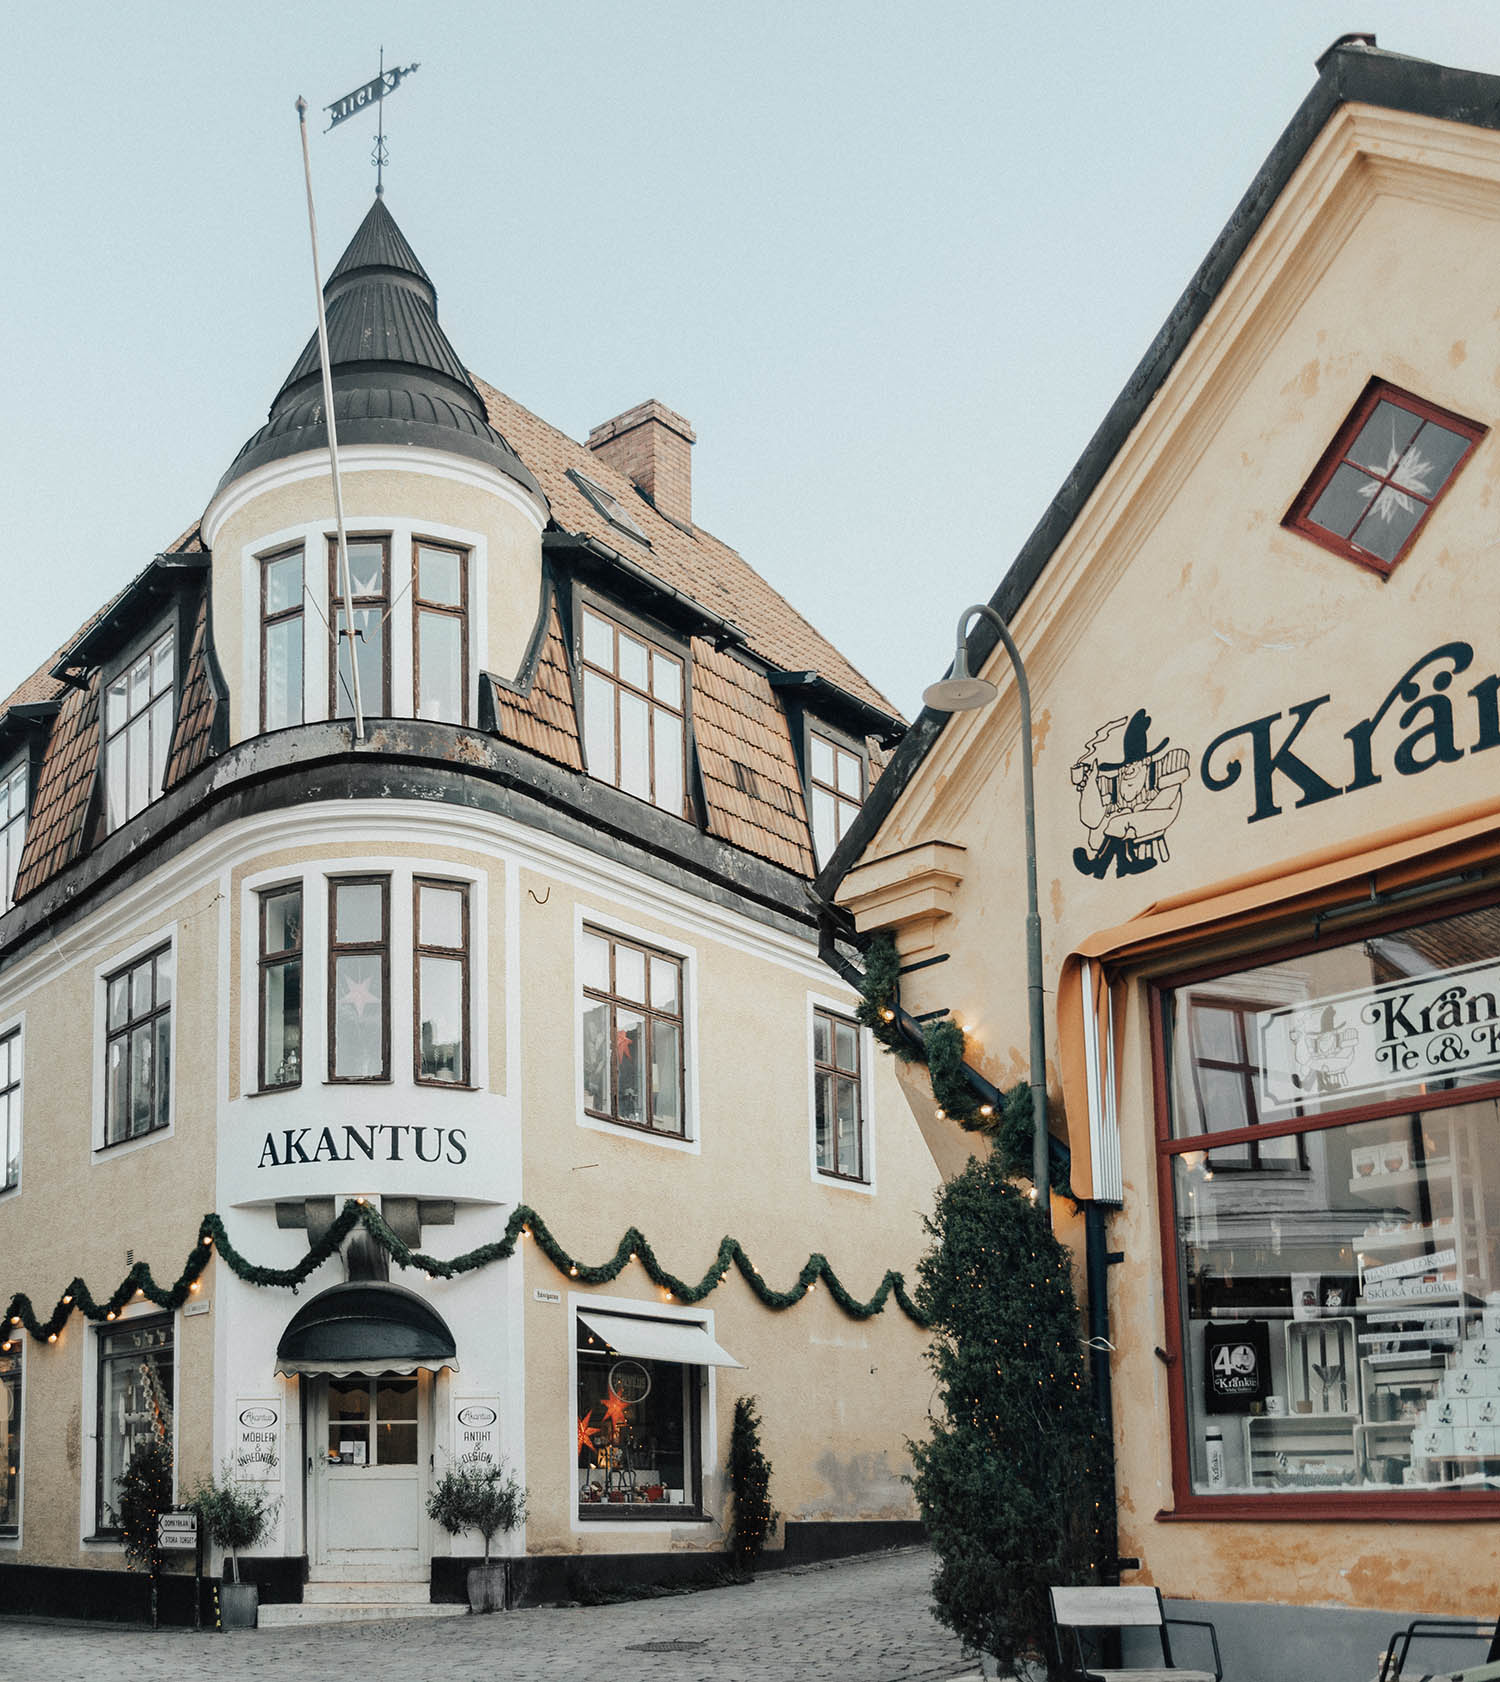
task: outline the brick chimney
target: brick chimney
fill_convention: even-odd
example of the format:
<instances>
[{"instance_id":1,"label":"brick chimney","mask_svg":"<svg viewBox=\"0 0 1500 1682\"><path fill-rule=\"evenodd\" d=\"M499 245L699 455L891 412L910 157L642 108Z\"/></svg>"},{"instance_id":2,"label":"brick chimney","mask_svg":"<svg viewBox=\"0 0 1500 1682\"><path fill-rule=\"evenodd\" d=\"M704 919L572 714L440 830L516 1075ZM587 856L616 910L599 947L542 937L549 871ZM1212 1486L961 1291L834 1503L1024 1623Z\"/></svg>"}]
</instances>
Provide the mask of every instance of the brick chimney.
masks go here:
<instances>
[{"instance_id":1,"label":"brick chimney","mask_svg":"<svg viewBox=\"0 0 1500 1682\"><path fill-rule=\"evenodd\" d=\"M687 528L692 524L690 451L696 436L688 421L653 398L592 429L587 440L587 448L630 479L665 517Z\"/></svg>"}]
</instances>

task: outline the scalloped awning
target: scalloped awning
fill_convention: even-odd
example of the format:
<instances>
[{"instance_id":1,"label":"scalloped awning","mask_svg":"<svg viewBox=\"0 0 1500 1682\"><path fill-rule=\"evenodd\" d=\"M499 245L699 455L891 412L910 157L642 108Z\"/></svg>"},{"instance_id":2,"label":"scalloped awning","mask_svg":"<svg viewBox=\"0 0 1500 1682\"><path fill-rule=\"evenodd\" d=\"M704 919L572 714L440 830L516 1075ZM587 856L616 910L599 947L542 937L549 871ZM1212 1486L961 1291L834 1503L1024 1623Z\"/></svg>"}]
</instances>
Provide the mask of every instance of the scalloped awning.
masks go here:
<instances>
[{"instance_id":1,"label":"scalloped awning","mask_svg":"<svg viewBox=\"0 0 1500 1682\"><path fill-rule=\"evenodd\" d=\"M359 1280L330 1287L306 1303L290 1321L278 1345L275 1370L280 1374L340 1375L458 1370L455 1341L444 1320L428 1302L405 1287Z\"/></svg>"}]
</instances>

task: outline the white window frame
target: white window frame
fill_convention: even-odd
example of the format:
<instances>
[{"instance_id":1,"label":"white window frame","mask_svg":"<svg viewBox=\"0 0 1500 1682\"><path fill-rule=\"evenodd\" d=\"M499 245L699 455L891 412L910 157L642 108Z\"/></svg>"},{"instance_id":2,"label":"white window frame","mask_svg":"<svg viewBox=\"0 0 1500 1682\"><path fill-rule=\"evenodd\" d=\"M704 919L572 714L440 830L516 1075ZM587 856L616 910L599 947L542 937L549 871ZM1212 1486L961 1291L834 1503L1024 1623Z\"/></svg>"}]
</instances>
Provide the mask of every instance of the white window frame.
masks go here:
<instances>
[{"instance_id":1,"label":"white window frame","mask_svg":"<svg viewBox=\"0 0 1500 1682\"><path fill-rule=\"evenodd\" d=\"M700 1325L717 1342L714 1311L695 1306L571 1291L567 1295L568 1374L565 1419L570 1529L573 1534L669 1532L689 1524L707 1526L724 1523L725 1515L714 1511L719 1493L716 1390L718 1369L712 1366L691 1369L704 1375L697 1383L701 1453L698 1474L702 1495L702 1517L664 1516L661 1520L645 1519L618 1520L582 1518L579 1513L576 1467L577 1458L578 1320L580 1310L614 1311L634 1317Z\"/></svg>"},{"instance_id":2,"label":"white window frame","mask_svg":"<svg viewBox=\"0 0 1500 1682\"><path fill-rule=\"evenodd\" d=\"M874 1082L875 1046L873 1034L855 1021L855 1001L808 993L805 1005L809 1170L814 1183L830 1190L870 1196L876 1193L876 1143ZM862 1154L867 1177L863 1180L856 1180L828 1173L819 1168L817 1156L816 1109L815 1012L820 1010L853 1023L859 1036L861 1121L863 1131Z\"/></svg>"},{"instance_id":3,"label":"white window frame","mask_svg":"<svg viewBox=\"0 0 1500 1682\"><path fill-rule=\"evenodd\" d=\"M0 1042L14 1033L17 1049L12 1055L20 1058L21 1075L17 1085L18 1103L22 1120L18 1121L17 1177L13 1186L0 1187L0 1201L10 1201L19 1196L22 1188L24 1147L25 1075L25 1011L0 1022ZM0 1173L4 1173L4 1136L0 1133Z\"/></svg>"},{"instance_id":4,"label":"white window frame","mask_svg":"<svg viewBox=\"0 0 1500 1682\"><path fill-rule=\"evenodd\" d=\"M574 1026L575 1110L578 1126L612 1137L690 1154L701 1154L699 1124L698 1053L698 949L669 935L632 924L607 911L575 903L574 914L573 1016ZM679 959L682 965L683 1099L683 1134L672 1135L644 1127L627 1126L588 1113L584 1066L584 1018L585 1010L583 940L586 926L603 934L657 949Z\"/></svg>"},{"instance_id":5,"label":"white window frame","mask_svg":"<svg viewBox=\"0 0 1500 1682\"><path fill-rule=\"evenodd\" d=\"M21 840L16 852L15 864L18 869L30 820L30 805L32 790L32 764L29 752L23 752L0 764L0 787L7 786L19 771L22 780L23 800L19 815L8 811L4 824L0 828L0 916L10 910L14 904L12 893L15 878L11 873L8 854L10 834L19 823Z\"/></svg>"},{"instance_id":6,"label":"white window frame","mask_svg":"<svg viewBox=\"0 0 1500 1682\"><path fill-rule=\"evenodd\" d=\"M106 833L116 833L162 796L170 766L183 682L183 668L187 655L177 613L155 621L148 633L130 643L124 656L106 662L98 677L98 717L103 819ZM162 698L157 695L142 711L132 715L124 729L112 733L109 728L109 689L144 656L153 656L158 646L170 636L173 643L172 677L169 689L167 740L163 755L162 785L150 789L145 804L135 811L129 811L128 760L126 779L126 815L118 825L111 822L109 795L112 743L126 743L132 720L150 714Z\"/></svg>"},{"instance_id":7,"label":"white window frame","mask_svg":"<svg viewBox=\"0 0 1500 1682\"><path fill-rule=\"evenodd\" d=\"M160 1318L164 1312L155 1302L133 1302L120 1310L113 1321L101 1321L87 1328L86 1358L83 1362L82 1389L83 1452L80 1458L79 1542L87 1551L110 1551L124 1556L123 1540L96 1534L95 1527L99 1516L95 1510L100 1445L97 1430L100 1357L99 1334L119 1330L134 1320ZM182 1310L170 1311L173 1361L173 1400L172 1465L173 1505L178 1503L180 1488L179 1457L183 1385Z\"/></svg>"},{"instance_id":8,"label":"white window frame","mask_svg":"<svg viewBox=\"0 0 1500 1682\"><path fill-rule=\"evenodd\" d=\"M181 998L180 954L175 922L159 928L121 949L94 968L93 1097L91 1164L101 1166L173 1137L178 1115L179 1034ZM168 1124L132 1139L119 1141L106 1147L107 1027L108 980L161 946L171 950L173 961L173 994L169 1016L169 1051Z\"/></svg>"},{"instance_id":9,"label":"white window frame","mask_svg":"<svg viewBox=\"0 0 1500 1682\"><path fill-rule=\"evenodd\" d=\"M483 531L432 521L415 521L409 516L385 516L375 510L360 514L353 527L361 535L380 538L389 544L388 591L391 701L394 717L416 718L414 683L415 618L407 572L414 554L413 545L424 541L467 551L467 711L471 729L478 715L481 674L487 668L488 542ZM263 560L301 544L304 564L303 669L303 722L312 723L329 721L331 647L327 627L334 623L329 585L328 543L337 539L325 520L288 526L242 549L242 604L241 670L255 681L243 684L243 712L237 711L239 740L257 736L261 714L261 568Z\"/></svg>"}]
</instances>

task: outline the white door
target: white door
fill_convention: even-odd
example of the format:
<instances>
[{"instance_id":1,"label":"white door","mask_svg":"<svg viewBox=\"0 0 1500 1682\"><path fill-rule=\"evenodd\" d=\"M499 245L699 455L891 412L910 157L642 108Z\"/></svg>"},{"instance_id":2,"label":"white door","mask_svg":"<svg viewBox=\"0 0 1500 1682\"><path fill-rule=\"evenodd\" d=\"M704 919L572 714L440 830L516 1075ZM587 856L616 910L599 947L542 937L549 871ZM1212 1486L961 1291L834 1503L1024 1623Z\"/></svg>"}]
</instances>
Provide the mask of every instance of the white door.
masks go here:
<instances>
[{"instance_id":1,"label":"white door","mask_svg":"<svg viewBox=\"0 0 1500 1682\"><path fill-rule=\"evenodd\" d=\"M428 1523L425 1512L426 1472L430 1451L431 1376L423 1372L410 1376L356 1376L320 1379L313 1397L312 1465L315 1562L334 1567L365 1566L376 1581L384 1570L423 1565L428 1557Z\"/></svg>"}]
</instances>

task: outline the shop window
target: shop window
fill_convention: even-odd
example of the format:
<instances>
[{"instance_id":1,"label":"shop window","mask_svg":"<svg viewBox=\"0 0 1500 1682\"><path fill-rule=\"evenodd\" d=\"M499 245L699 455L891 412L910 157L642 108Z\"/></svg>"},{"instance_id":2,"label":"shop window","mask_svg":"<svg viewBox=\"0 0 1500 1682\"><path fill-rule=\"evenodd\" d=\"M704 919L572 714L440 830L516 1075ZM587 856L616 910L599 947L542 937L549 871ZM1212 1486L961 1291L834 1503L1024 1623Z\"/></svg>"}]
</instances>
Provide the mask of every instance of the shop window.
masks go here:
<instances>
[{"instance_id":1,"label":"shop window","mask_svg":"<svg viewBox=\"0 0 1500 1682\"><path fill-rule=\"evenodd\" d=\"M582 932L582 1029L585 1107L589 1116L681 1138L686 1136L683 992L683 959L588 927Z\"/></svg>"},{"instance_id":2,"label":"shop window","mask_svg":"<svg viewBox=\"0 0 1500 1682\"><path fill-rule=\"evenodd\" d=\"M134 1456L155 1438L172 1454L175 1385L173 1333L170 1319L135 1320L98 1332L95 1528L99 1536L119 1536L119 1481Z\"/></svg>"},{"instance_id":3,"label":"shop window","mask_svg":"<svg viewBox=\"0 0 1500 1682\"><path fill-rule=\"evenodd\" d=\"M329 540L330 605L338 657L330 673L330 718L353 716L353 670L350 653L352 641L359 676L362 708L365 717L390 715L389 542L386 538L363 537L347 539L353 631L352 639L347 625L336 541Z\"/></svg>"},{"instance_id":4,"label":"shop window","mask_svg":"<svg viewBox=\"0 0 1500 1682\"><path fill-rule=\"evenodd\" d=\"M175 633L170 629L157 635L149 646L129 659L118 673L106 679L104 701L104 744L106 823L111 832L142 811L162 792L175 716Z\"/></svg>"},{"instance_id":5,"label":"shop window","mask_svg":"<svg viewBox=\"0 0 1500 1682\"><path fill-rule=\"evenodd\" d=\"M1379 380L1372 380L1282 522L1335 553L1387 574L1406 555L1433 508L1443 496L1485 432L1484 427Z\"/></svg>"},{"instance_id":6,"label":"shop window","mask_svg":"<svg viewBox=\"0 0 1500 1682\"><path fill-rule=\"evenodd\" d=\"M166 1127L170 1120L174 956L170 944L132 962L106 978L105 1118L104 1145L113 1145Z\"/></svg>"},{"instance_id":7,"label":"shop window","mask_svg":"<svg viewBox=\"0 0 1500 1682\"><path fill-rule=\"evenodd\" d=\"M468 723L467 553L461 550L420 541L413 544L413 648L415 715L420 718L463 724Z\"/></svg>"},{"instance_id":8,"label":"shop window","mask_svg":"<svg viewBox=\"0 0 1500 1682\"><path fill-rule=\"evenodd\" d=\"M1179 1497L1264 1502L1335 1495L1374 1502L1413 1493L1448 1503L1500 1485L1500 1099L1500 907L1491 906L1294 954L1254 968L1165 989L1162 1000L1165 1067L1169 1070L1160 1149L1172 1188L1169 1235L1182 1385L1173 1407Z\"/></svg>"},{"instance_id":9,"label":"shop window","mask_svg":"<svg viewBox=\"0 0 1500 1682\"><path fill-rule=\"evenodd\" d=\"M304 722L303 664L304 660L304 554L300 546L293 550L265 558L261 561L261 731L271 731Z\"/></svg>"},{"instance_id":10,"label":"shop window","mask_svg":"<svg viewBox=\"0 0 1500 1682\"><path fill-rule=\"evenodd\" d=\"M10 1190L19 1184L22 1109L22 1044L20 1028L15 1028L0 1037L0 1153L0 1190Z\"/></svg>"},{"instance_id":11,"label":"shop window","mask_svg":"<svg viewBox=\"0 0 1500 1682\"><path fill-rule=\"evenodd\" d=\"M413 884L415 1040L415 1080L425 1084L469 1085L469 893L466 885L417 877Z\"/></svg>"},{"instance_id":12,"label":"shop window","mask_svg":"<svg viewBox=\"0 0 1500 1682\"><path fill-rule=\"evenodd\" d=\"M263 1091L299 1086L302 1072L302 885L297 883L264 890L259 896L259 1088Z\"/></svg>"},{"instance_id":13,"label":"shop window","mask_svg":"<svg viewBox=\"0 0 1500 1682\"><path fill-rule=\"evenodd\" d=\"M816 857L820 867L825 864L858 814L865 792L865 767L863 757L814 730L809 732L809 758L812 832Z\"/></svg>"},{"instance_id":14,"label":"shop window","mask_svg":"<svg viewBox=\"0 0 1500 1682\"><path fill-rule=\"evenodd\" d=\"M578 1513L581 1520L663 1520L701 1513L701 1428L699 1411L703 1369L693 1364L621 1352L635 1341L617 1327L650 1333L654 1323L638 1318L579 1312L577 1319L576 1457ZM659 1322L669 1336L683 1329L672 1322Z\"/></svg>"},{"instance_id":15,"label":"shop window","mask_svg":"<svg viewBox=\"0 0 1500 1682\"><path fill-rule=\"evenodd\" d=\"M863 1182L867 1180L864 1107L862 1085L860 1030L854 1022L824 1009L813 1009L814 1114L815 1152L818 1171L826 1176Z\"/></svg>"},{"instance_id":16,"label":"shop window","mask_svg":"<svg viewBox=\"0 0 1500 1682\"><path fill-rule=\"evenodd\" d=\"M329 1080L337 1082L387 1081L390 1073L389 877L361 876L329 879L328 954Z\"/></svg>"},{"instance_id":17,"label":"shop window","mask_svg":"<svg viewBox=\"0 0 1500 1682\"><path fill-rule=\"evenodd\" d=\"M679 816L685 815L685 661L586 607L582 609L584 742L589 774Z\"/></svg>"},{"instance_id":18,"label":"shop window","mask_svg":"<svg viewBox=\"0 0 1500 1682\"><path fill-rule=\"evenodd\" d=\"M0 1537L16 1537L19 1533L23 1411L23 1379L22 1354L13 1344L9 1353L0 1353Z\"/></svg>"},{"instance_id":19,"label":"shop window","mask_svg":"<svg viewBox=\"0 0 1500 1682\"><path fill-rule=\"evenodd\" d=\"M23 759L0 774L0 915L10 909L13 903L13 891L26 834L28 781L26 761Z\"/></svg>"}]
</instances>

